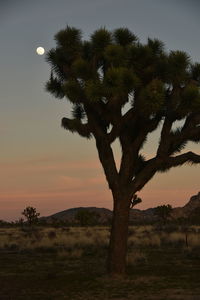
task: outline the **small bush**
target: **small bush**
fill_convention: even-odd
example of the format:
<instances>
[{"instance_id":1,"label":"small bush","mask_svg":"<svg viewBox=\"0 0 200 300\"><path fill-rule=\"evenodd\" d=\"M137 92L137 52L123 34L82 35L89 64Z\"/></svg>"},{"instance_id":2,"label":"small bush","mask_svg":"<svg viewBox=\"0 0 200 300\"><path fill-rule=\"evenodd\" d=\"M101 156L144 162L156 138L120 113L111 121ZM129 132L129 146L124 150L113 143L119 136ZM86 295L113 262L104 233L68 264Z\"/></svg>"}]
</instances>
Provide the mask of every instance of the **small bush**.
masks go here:
<instances>
[{"instance_id":1,"label":"small bush","mask_svg":"<svg viewBox=\"0 0 200 300\"><path fill-rule=\"evenodd\" d=\"M58 236L57 235L55 231L49 231L47 234L48 238L50 239L54 239Z\"/></svg>"}]
</instances>

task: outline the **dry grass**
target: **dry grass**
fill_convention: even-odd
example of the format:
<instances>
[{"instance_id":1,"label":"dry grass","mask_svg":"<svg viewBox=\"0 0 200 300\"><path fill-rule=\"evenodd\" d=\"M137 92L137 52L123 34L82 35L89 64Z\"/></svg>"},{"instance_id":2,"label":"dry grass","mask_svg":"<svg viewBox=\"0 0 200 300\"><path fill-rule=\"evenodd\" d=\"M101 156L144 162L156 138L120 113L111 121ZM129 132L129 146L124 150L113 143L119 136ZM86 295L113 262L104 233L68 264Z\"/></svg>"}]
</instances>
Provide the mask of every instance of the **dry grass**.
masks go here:
<instances>
[{"instance_id":1,"label":"dry grass","mask_svg":"<svg viewBox=\"0 0 200 300\"><path fill-rule=\"evenodd\" d=\"M108 229L90 228L74 228L66 229L62 228L57 229L51 228L42 228L31 231L32 230L27 230L23 231L19 228L11 229L10 228L1 230L0 235L0 249L5 249L28 250L49 249L54 249L59 251L64 249L71 253L76 249L85 249L89 247L107 247L109 239L109 233Z\"/></svg>"},{"instance_id":2,"label":"dry grass","mask_svg":"<svg viewBox=\"0 0 200 300\"><path fill-rule=\"evenodd\" d=\"M167 242L172 244L179 245L184 244L185 242L185 234L181 232L173 232L166 235L165 233L165 237L164 237Z\"/></svg>"},{"instance_id":3,"label":"dry grass","mask_svg":"<svg viewBox=\"0 0 200 300\"><path fill-rule=\"evenodd\" d=\"M6 249L23 251L24 250L29 250L33 251L38 249L43 250L66 251L66 255L72 255L74 249L78 250L82 250L90 248L98 249L107 247L109 242L109 229L105 227L92 227L88 228L80 227L72 227L70 228L37 228L32 231L28 229L21 230L20 228L6 228L0 230L0 249ZM129 236L128 243L129 251L146 248L148 247L157 248L167 245L175 247L186 247L186 235L187 233L187 243L190 248L200 248L200 227L194 226L191 227L192 229L186 233L180 230L177 230L173 232L157 232L153 226L131 226L129 232ZM73 255L79 256L80 251Z\"/></svg>"},{"instance_id":4,"label":"dry grass","mask_svg":"<svg viewBox=\"0 0 200 300\"><path fill-rule=\"evenodd\" d=\"M188 299L186 295L196 295L200 297L199 281L200 243L200 233L199 228L195 227L185 232L178 228L169 231L150 226L131 226L129 232L129 240L127 260L127 277L123 280L110 280L105 274L107 249L110 231L107 227L99 227L82 228L78 227L52 228L39 227L34 230L15 228L0 229L0 261L1 265L0 278L1 284L0 299L26 299L67 299L71 300L90 299L153 299L169 299ZM181 290L178 298L175 294L176 289ZM184 242L187 232L188 247ZM167 296L170 290L171 297Z\"/></svg>"},{"instance_id":5,"label":"dry grass","mask_svg":"<svg viewBox=\"0 0 200 300\"><path fill-rule=\"evenodd\" d=\"M144 246L144 247L148 246L159 247L161 243L161 242L160 238L158 234L153 234L149 235L141 234L142 235L137 235L129 237L128 243L129 247L140 247Z\"/></svg>"}]
</instances>

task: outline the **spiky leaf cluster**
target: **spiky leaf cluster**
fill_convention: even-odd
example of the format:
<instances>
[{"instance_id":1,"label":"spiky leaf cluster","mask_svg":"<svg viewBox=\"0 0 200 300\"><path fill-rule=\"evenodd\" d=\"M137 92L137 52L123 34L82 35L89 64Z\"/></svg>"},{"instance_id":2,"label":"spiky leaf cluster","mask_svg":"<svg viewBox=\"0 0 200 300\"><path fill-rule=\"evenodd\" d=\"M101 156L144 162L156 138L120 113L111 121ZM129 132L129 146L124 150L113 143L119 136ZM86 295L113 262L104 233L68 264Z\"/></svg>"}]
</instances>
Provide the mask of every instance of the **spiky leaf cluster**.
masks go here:
<instances>
[{"instance_id":1,"label":"spiky leaf cluster","mask_svg":"<svg viewBox=\"0 0 200 300\"><path fill-rule=\"evenodd\" d=\"M63 90L65 94L66 97L73 103L81 103L83 100L83 91L81 87L80 82L75 79L71 79L63 84Z\"/></svg>"},{"instance_id":2,"label":"spiky leaf cluster","mask_svg":"<svg viewBox=\"0 0 200 300\"><path fill-rule=\"evenodd\" d=\"M127 46L132 44L137 41L137 39L136 35L132 33L129 29L125 28L119 28L115 30L114 30L113 34L114 38L114 41L118 44L122 46Z\"/></svg>"},{"instance_id":3,"label":"spiky leaf cluster","mask_svg":"<svg viewBox=\"0 0 200 300\"><path fill-rule=\"evenodd\" d=\"M106 74L104 79L105 95L108 98L117 96L118 97L122 96L121 97L126 100L126 97L134 88L138 86L138 81L139 81L136 75L127 68L123 68L121 67L119 68L109 68Z\"/></svg>"},{"instance_id":4,"label":"spiky leaf cluster","mask_svg":"<svg viewBox=\"0 0 200 300\"><path fill-rule=\"evenodd\" d=\"M119 45L112 45L114 44L107 46L105 49L104 56L106 61L108 65L115 67L118 67L123 65L123 62L125 66L126 64L126 58L127 60L126 54L123 47Z\"/></svg>"},{"instance_id":5,"label":"spiky leaf cluster","mask_svg":"<svg viewBox=\"0 0 200 300\"><path fill-rule=\"evenodd\" d=\"M87 99L91 102L96 102L101 101L102 97L104 93L103 92L103 86L100 80L90 80L86 82L85 88L85 92Z\"/></svg>"},{"instance_id":6,"label":"spiky leaf cluster","mask_svg":"<svg viewBox=\"0 0 200 300\"><path fill-rule=\"evenodd\" d=\"M192 79L195 80L196 83L199 87L200 83L200 63L196 63L193 65L191 65L191 71Z\"/></svg>"},{"instance_id":7,"label":"spiky leaf cluster","mask_svg":"<svg viewBox=\"0 0 200 300\"><path fill-rule=\"evenodd\" d=\"M185 84L189 76L189 71L190 59L187 53L186 53L182 51L171 51L171 52L168 59L168 63L169 79L170 83L171 83L175 86L182 85L180 84Z\"/></svg>"},{"instance_id":8,"label":"spiky leaf cluster","mask_svg":"<svg viewBox=\"0 0 200 300\"><path fill-rule=\"evenodd\" d=\"M158 152L172 154L180 151L184 148L187 139L197 142L200 138L195 136L195 132L189 136L187 128L193 127L189 123L199 126L199 119L195 117L197 121L193 121L193 114L200 112L200 63L192 63L188 54L182 51L166 51L163 42L157 39L148 39L146 44L141 44L136 35L126 28L119 28L113 31L102 28L95 31L88 40L84 40L80 30L68 26L55 35L56 47L47 53L47 60L50 64L52 73L45 88L57 98L66 98L73 104L72 115L72 120L64 118L62 123L63 127L71 131L76 132L85 137L106 135L110 144L118 137L123 150L129 138L129 143L135 143L137 150L135 154L138 160L139 151L146 140L148 132L154 131L162 120L167 123L164 127ZM171 129L174 122L186 118L184 130L174 133ZM147 164L136 163L135 167L139 173ZM129 110L123 116L122 107L129 102ZM168 165L163 163L160 169L166 170ZM111 133L106 132L110 125L112 128ZM87 120L88 124L82 123L83 119ZM162 140L167 137L168 144ZM177 143L173 140L177 135Z\"/></svg>"},{"instance_id":9,"label":"spiky leaf cluster","mask_svg":"<svg viewBox=\"0 0 200 300\"><path fill-rule=\"evenodd\" d=\"M85 117L85 113L82 105L80 104L75 104L72 110L72 114L73 118L79 120L79 121L84 119Z\"/></svg>"},{"instance_id":10,"label":"spiky leaf cluster","mask_svg":"<svg viewBox=\"0 0 200 300\"><path fill-rule=\"evenodd\" d=\"M62 85L59 79L55 77L51 74L51 78L50 79L46 84L46 90L52 94L57 98L58 98L62 99L65 95Z\"/></svg>"},{"instance_id":11,"label":"spiky leaf cluster","mask_svg":"<svg viewBox=\"0 0 200 300\"><path fill-rule=\"evenodd\" d=\"M162 107L164 103L165 97L165 91L163 82L159 80L155 79L156 80L152 80L144 89L141 90L140 96L139 94L140 100L140 113L148 116L148 115L157 113Z\"/></svg>"},{"instance_id":12,"label":"spiky leaf cluster","mask_svg":"<svg viewBox=\"0 0 200 300\"><path fill-rule=\"evenodd\" d=\"M189 111L196 111L196 110L200 111L200 91L198 87L193 85L187 85L183 92L182 99L183 107Z\"/></svg>"},{"instance_id":13,"label":"spiky leaf cluster","mask_svg":"<svg viewBox=\"0 0 200 300\"><path fill-rule=\"evenodd\" d=\"M92 34L91 38L91 42L93 51L93 55L102 55L106 47L111 44L112 38L111 33L107 30L104 28L100 28L102 29L97 30Z\"/></svg>"}]
</instances>

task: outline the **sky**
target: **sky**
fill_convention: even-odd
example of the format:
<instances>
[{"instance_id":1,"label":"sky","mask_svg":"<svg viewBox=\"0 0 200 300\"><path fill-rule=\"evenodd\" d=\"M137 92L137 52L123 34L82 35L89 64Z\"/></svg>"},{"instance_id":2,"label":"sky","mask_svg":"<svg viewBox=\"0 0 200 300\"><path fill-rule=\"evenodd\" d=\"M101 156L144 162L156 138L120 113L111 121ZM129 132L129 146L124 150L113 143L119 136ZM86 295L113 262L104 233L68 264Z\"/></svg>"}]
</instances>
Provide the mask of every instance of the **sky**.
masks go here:
<instances>
[{"instance_id":1,"label":"sky","mask_svg":"<svg viewBox=\"0 0 200 300\"><path fill-rule=\"evenodd\" d=\"M66 100L57 100L45 91L44 86L49 77L50 69L44 57L36 54L36 48L41 45L47 51L55 46L54 35L67 25L76 27L82 30L84 39L89 38L93 31L103 26L110 30L120 27L127 27L139 37L140 41L145 43L148 37L161 39L165 44L168 50L182 50L187 52L193 61L200 61L199 19L200 9L200 2L196 0L100 0L33 0L0 0L0 7L0 144L0 219L12 221L19 219L23 210L26 206L33 206L44 216L73 207L88 206L104 207L112 209L112 198L101 167L93 140L88 141L61 128L60 124L62 117L70 115L70 107ZM186 204L190 197L200 191L199 179L200 171L199 165L171 169L168 173L156 175L138 194L143 200L136 208L144 209L163 204L170 204L174 207ZM153 155L158 137L158 131L150 136L144 149L144 153L148 156ZM198 145L190 143L186 148L199 153L200 148ZM118 161L120 157L120 151L118 145L114 145L114 152Z\"/></svg>"}]
</instances>

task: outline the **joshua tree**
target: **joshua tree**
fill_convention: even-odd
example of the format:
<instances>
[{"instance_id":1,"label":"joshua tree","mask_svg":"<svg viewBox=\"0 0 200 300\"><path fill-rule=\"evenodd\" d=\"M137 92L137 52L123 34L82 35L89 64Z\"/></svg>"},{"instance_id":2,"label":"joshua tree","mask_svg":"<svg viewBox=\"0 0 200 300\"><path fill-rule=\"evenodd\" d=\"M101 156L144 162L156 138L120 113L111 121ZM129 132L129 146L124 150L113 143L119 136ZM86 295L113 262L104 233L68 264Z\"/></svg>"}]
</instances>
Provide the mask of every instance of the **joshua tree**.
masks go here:
<instances>
[{"instance_id":1,"label":"joshua tree","mask_svg":"<svg viewBox=\"0 0 200 300\"><path fill-rule=\"evenodd\" d=\"M113 196L113 216L108 259L108 271L112 274L123 274L125 270L129 216L130 206L135 193L141 190L148 181L158 172L164 172L175 166L179 166L185 163L200 163L200 156L192 152L180 153L188 141L200 142L200 95L199 91L200 81L200 64L191 62L189 56L183 51L166 51L162 42L156 39L148 39L147 44L141 44L136 36L126 28L120 28L111 32L104 28L95 31L87 41L82 39L80 30L69 26L55 35L56 47L48 52L47 59L51 66L51 73L50 78L46 85L46 89L57 98L66 98L72 105L72 118L64 117L62 121L62 127L87 139L94 137L100 161L103 167L108 184ZM157 151L154 157L147 159L142 155L141 150L149 134L159 127L161 131ZM111 144L116 140L121 144L121 163L118 171L116 166ZM173 123L182 120L182 125L174 130Z\"/></svg>"},{"instance_id":2,"label":"joshua tree","mask_svg":"<svg viewBox=\"0 0 200 300\"><path fill-rule=\"evenodd\" d=\"M22 216L23 214L26 218L29 225L33 225L34 224L38 221L38 216L41 214L36 212L36 208L31 207L29 206L30 207L26 207L22 213Z\"/></svg>"},{"instance_id":3,"label":"joshua tree","mask_svg":"<svg viewBox=\"0 0 200 300\"><path fill-rule=\"evenodd\" d=\"M155 215L156 215L164 222L162 223L166 223L167 219L170 217L172 210L173 210L171 205L167 204L169 205L165 205L157 206L155 209Z\"/></svg>"}]
</instances>

